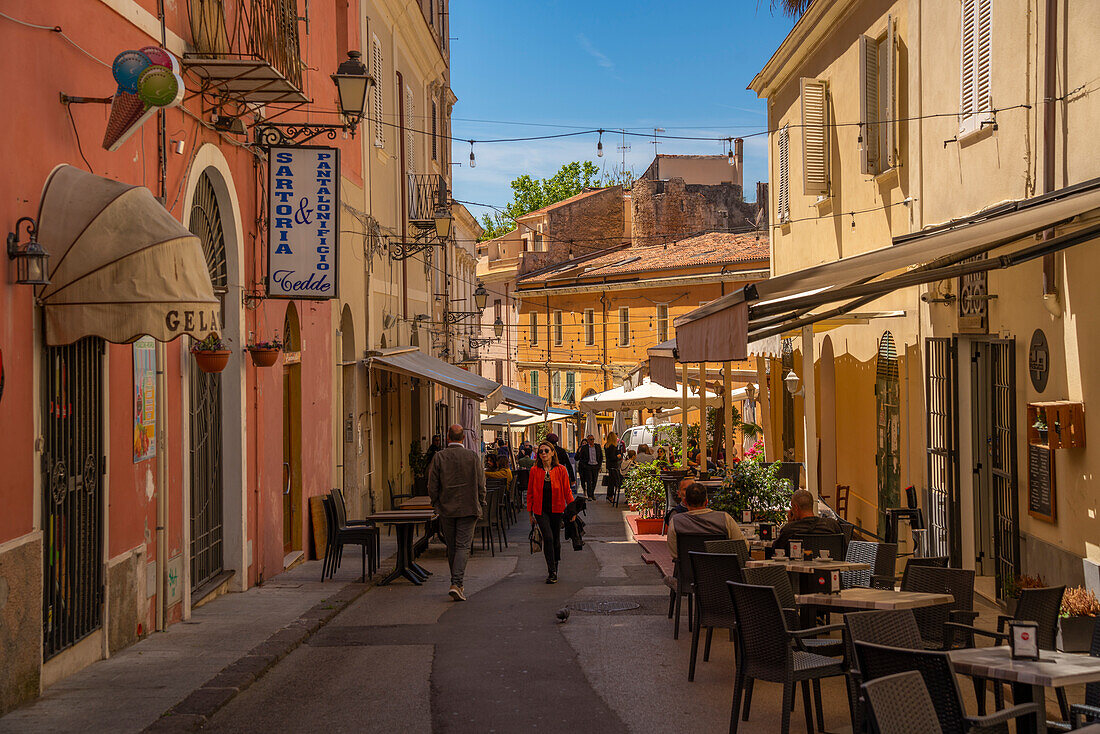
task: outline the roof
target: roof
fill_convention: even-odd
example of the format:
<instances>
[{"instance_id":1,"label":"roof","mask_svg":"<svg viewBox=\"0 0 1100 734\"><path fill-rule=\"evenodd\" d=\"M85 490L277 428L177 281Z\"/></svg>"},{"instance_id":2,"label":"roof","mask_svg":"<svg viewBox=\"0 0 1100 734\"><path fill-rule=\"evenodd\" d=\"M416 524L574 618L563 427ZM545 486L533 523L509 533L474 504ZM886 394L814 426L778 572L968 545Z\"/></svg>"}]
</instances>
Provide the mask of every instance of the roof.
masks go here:
<instances>
[{"instance_id":1,"label":"roof","mask_svg":"<svg viewBox=\"0 0 1100 734\"><path fill-rule=\"evenodd\" d=\"M522 215L515 219L520 220L547 213L552 210L557 209L598 193L607 191L607 188L596 188L587 190L570 197L549 205Z\"/></svg>"},{"instance_id":2,"label":"roof","mask_svg":"<svg viewBox=\"0 0 1100 734\"><path fill-rule=\"evenodd\" d=\"M667 244L642 247L634 246L613 252L588 261L582 272L572 272L572 277L597 277L653 271L767 261L770 255L768 234L762 232L740 233L710 232Z\"/></svg>"}]
</instances>

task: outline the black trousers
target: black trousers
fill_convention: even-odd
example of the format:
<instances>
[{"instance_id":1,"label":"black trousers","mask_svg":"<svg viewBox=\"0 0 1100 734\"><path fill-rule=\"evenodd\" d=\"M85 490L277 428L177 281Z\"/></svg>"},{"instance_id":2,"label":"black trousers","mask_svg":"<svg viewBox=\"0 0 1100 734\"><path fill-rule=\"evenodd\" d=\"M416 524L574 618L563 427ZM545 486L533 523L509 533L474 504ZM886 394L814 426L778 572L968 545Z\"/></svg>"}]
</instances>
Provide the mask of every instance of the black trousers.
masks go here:
<instances>
[{"instance_id":1,"label":"black trousers","mask_svg":"<svg viewBox=\"0 0 1100 734\"><path fill-rule=\"evenodd\" d=\"M582 465L578 469L582 487L588 499L594 499L595 489L599 473L599 466Z\"/></svg>"},{"instance_id":2,"label":"black trousers","mask_svg":"<svg viewBox=\"0 0 1100 734\"><path fill-rule=\"evenodd\" d=\"M608 500L612 499L616 496L618 491L622 484L623 480L622 474L618 467L608 469L608 484L606 494Z\"/></svg>"},{"instance_id":3,"label":"black trousers","mask_svg":"<svg viewBox=\"0 0 1100 734\"><path fill-rule=\"evenodd\" d=\"M536 514L535 518L543 538L543 550L547 565L547 573L556 573L561 556L561 540L560 536L562 525L563 513L551 513L549 514Z\"/></svg>"}]
</instances>

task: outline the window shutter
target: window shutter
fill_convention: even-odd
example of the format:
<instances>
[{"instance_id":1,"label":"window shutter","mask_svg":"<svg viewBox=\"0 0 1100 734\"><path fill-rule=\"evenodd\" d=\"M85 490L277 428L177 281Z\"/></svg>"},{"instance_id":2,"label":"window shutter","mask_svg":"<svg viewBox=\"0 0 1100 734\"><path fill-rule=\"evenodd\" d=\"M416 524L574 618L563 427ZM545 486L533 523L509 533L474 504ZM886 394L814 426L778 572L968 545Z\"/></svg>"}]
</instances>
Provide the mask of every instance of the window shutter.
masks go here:
<instances>
[{"instance_id":1,"label":"window shutter","mask_svg":"<svg viewBox=\"0 0 1100 734\"><path fill-rule=\"evenodd\" d=\"M778 217L780 222L789 221L789 126L785 126L778 132L779 164L779 193L777 199Z\"/></svg>"},{"instance_id":2,"label":"window shutter","mask_svg":"<svg viewBox=\"0 0 1100 734\"><path fill-rule=\"evenodd\" d=\"M880 152L882 163L880 167L883 170L897 166L896 133L898 126L897 118L896 87L896 72L895 37L896 23L892 17L888 15L885 45L882 55L885 62L883 71L885 84L883 86L885 98L880 107L884 121L879 121L885 128L885 150Z\"/></svg>"},{"instance_id":3,"label":"window shutter","mask_svg":"<svg viewBox=\"0 0 1100 734\"><path fill-rule=\"evenodd\" d=\"M964 119L975 112L974 101L974 71L977 0L962 0L961 11L961 53L960 66L961 70L960 85L960 114Z\"/></svg>"},{"instance_id":4,"label":"window shutter","mask_svg":"<svg viewBox=\"0 0 1100 734\"><path fill-rule=\"evenodd\" d=\"M992 109L991 90L992 21L992 0L977 0L977 13L975 34L974 63L974 112L983 112L987 113Z\"/></svg>"},{"instance_id":5,"label":"window shutter","mask_svg":"<svg viewBox=\"0 0 1100 734\"><path fill-rule=\"evenodd\" d=\"M383 120L383 102L382 91L384 84L384 70L382 48L379 40L375 35L372 39L372 60L375 82L373 90L373 112L375 133L374 138L374 145L382 149L385 144L385 128Z\"/></svg>"},{"instance_id":6,"label":"window shutter","mask_svg":"<svg viewBox=\"0 0 1100 734\"><path fill-rule=\"evenodd\" d=\"M828 189L828 156L826 123L827 115L827 96L826 83L821 80L802 78L801 84L804 194L809 195L819 195L826 194Z\"/></svg>"},{"instance_id":7,"label":"window shutter","mask_svg":"<svg viewBox=\"0 0 1100 734\"><path fill-rule=\"evenodd\" d=\"M405 134L406 138L405 142L407 171L410 173L416 173L416 159L415 148L417 140L414 131L416 129L414 116L415 112L414 94L411 88L406 85L405 92Z\"/></svg>"},{"instance_id":8,"label":"window shutter","mask_svg":"<svg viewBox=\"0 0 1100 734\"><path fill-rule=\"evenodd\" d=\"M878 95L879 83L878 44L877 40L865 35L861 35L859 41L860 73L860 121L863 125L860 129L860 151L861 173L874 174L878 172L879 150L878 118L879 102Z\"/></svg>"}]
</instances>

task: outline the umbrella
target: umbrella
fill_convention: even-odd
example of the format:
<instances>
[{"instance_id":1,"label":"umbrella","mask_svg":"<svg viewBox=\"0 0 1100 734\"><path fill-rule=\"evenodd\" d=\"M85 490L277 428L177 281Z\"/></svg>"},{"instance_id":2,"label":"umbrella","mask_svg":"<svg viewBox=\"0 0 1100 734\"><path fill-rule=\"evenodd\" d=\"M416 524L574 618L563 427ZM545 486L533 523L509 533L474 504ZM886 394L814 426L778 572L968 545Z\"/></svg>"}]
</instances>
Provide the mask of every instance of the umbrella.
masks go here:
<instances>
[{"instance_id":1,"label":"umbrella","mask_svg":"<svg viewBox=\"0 0 1100 734\"><path fill-rule=\"evenodd\" d=\"M481 425L479 412L474 400L469 398L462 398L460 413L462 418L461 423L464 429L463 445L468 448L479 453L481 449Z\"/></svg>"},{"instance_id":2,"label":"umbrella","mask_svg":"<svg viewBox=\"0 0 1100 734\"><path fill-rule=\"evenodd\" d=\"M639 386L628 392L622 386L583 398L580 402L582 408L586 410L620 411L627 410L669 408L680 407L683 401L681 389L671 390L653 382L646 377ZM721 405L721 396L707 390L706 399L710 405ZM693 402L698 400L697 394L690 397Z\"/></svg>"},{"instance_id":3,"label":"umbrella","mask_svg":"<svg viewBox=\"0 0 1100 734\"><path fill-rule=\"evenodd\" d=\"M595 413L592 411L587 411L584 429L584 436L592 435L597 436L599 435L599 431Z\"/></svg>"},{"instance_id":4,"label":"umbrella","mask_svg":"<svg viewBox=\"0 0 1100 734\"><path fill-rule=\"evenodd\" d=\"M626 429L625 414L621 411L615 411L612 426L612 430L621 438Z\"/></svg>"}]
</instances>

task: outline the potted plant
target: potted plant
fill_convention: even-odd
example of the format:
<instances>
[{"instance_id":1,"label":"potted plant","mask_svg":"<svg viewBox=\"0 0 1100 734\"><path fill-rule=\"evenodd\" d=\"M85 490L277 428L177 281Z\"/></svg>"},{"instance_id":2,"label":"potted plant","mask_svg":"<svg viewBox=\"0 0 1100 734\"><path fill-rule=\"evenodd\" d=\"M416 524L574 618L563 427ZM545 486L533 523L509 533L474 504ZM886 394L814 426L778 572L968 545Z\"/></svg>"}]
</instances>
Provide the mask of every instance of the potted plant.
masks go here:
<instances>
[{"instance_id":1,"label":"potted plant","mask_svg":"<svg viewBox=\"0 0 1100 734\"><path fill-rule=\"evenodd\" d=\"M258 367L269 367L275 364L283 347L277 333L272 340L251 342L246 348L249 353L254 365Z\"/></svg>"},{"instance_id":2,"label":"potted plant","mask_svg":"<svg viewBox=\"0 0 1100 734\"><path fill-rule=\"evenodd\" d=\"M413 489L413 494L417 496L428 495L427 486L428 463L427 456L422 450L421 444L419 440L413 440L410 446L409 459L409 466L412 471L414 480Z\"/></svg>"},{"instance_id":3,"label":"potted plant","mask_svg":"<svg viewBox=\"0 0 1100 734\"><path fill-rule=\"evenodd\" d=\"M1010 616L1014 616L1016 611L1016 605L1020 594L1020 590L1027 588L1042 588L1046 586L1046 583L1041 576L1016 575L1018 576L1004 578L1002 582L1002 597L1005 602L1007 611Z\"/></svg>"},{"instance_id":4,"label":"potted plant","mask_svg":"<svg viewBox=\"0 0 1100 734\"><path fill-rule=\"evenodd\" d=\"M1081 586L1066 588L1062 599L1057 644L1058 650L1065 652L1087 652L1090 648L1094 628L1100 612L1100 603L1093 592Z\"/></svg>"},{"instance_id":5,"label":"potted plant","mask_svg":"<svg viewBox=\"0 0 1100 734\"><path fill-rule=\"evenodd\" d=\"M721 488L711 497L709 505L714 509L724 511L735 517L741 517L744 510L750 510L756 519L767 522L780 523L785 522L794 489L789 480L777 477L778 464L765 465L762 461L762 451L749 451L743 460L734 462L728 468Z\"/></svg>"},{"instance_id":6,"label":"potted plant","mask_svg":"<svg viewBox=\"0 0 1100 734\"><path fill-rule=\"evenodd\" d=\"M629 472L624 481L623 489L629 508L640 513L634 520L637 534L660 534L663 528L663 519L661 511L665 497L665 487L660 477L660 469L654 461L645 464L635 465Z\"/></svg>"},{"instance_id":7,"label":"potted plant","mask_svg":"<svg viewBox=\"0 0 1100 734\"><path fill-rule=\"evenodd\" d=\"M1032 427L1035 428L1038 433L1040 443L1045 444L1047 443L1048 430L1048 426L1046 421L1044 412L1039 412L1035 421Z\"/></svg>"},{"instance_id":8,"label":"potted plant","mask_svg":"<svg viewBox=\"0 0 1100 734\"><path fill-rule=\"evenodd\" d=\"M225 369L230 355L227 343L217 333L211 333L204 339L195 343L191 347L191 351L200 370L209 373L218 373Z\"/></svg>"}]
</instances>

